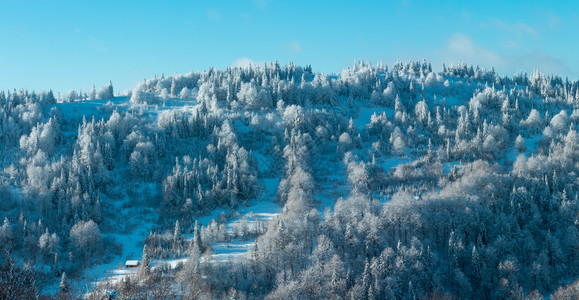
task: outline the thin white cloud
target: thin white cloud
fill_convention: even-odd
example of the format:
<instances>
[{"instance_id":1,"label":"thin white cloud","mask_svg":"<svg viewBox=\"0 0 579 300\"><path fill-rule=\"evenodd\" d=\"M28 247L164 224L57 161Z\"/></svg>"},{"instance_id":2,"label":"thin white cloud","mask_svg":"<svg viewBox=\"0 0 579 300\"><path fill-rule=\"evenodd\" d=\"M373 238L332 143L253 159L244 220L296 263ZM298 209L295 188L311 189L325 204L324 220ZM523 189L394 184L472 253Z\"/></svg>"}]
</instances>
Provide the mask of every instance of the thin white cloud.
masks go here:
<instances>
[{"instance_id":1,"label":"thin white cloud","mask_svg":"<svg viewBox=\"0 0 579 300\"><path fill-rule=\"evenodd\" d=\"M107 53L109 49L108 46L99 39L95 38L95 37L84 32L85 31L79 28L75 28L73 31L74 35L89 48L95 51L102 53Z\"/></svg>"},{"instance_id":2,"label":"thin white cloud","mask_svg":"<svg viewBox=\"0 0 579 300\"><path fill-rule=\"evenodd\" d=\"M533 51L525 54L514 57L510 60L510 64L511 64L513 68L518 67L527 70L531 70L538 69L540 72L548 74L558 74L564 76L568 76L574 74L573 70L564 62L558 58L548 53L540 51Z\"/></svg>"},{"instance_id":3,"label":"thin white cloud","mask_svg":"<svg viewBox=\"0 0 579 300\"><path fill-rule=\"evenodd\" d=\"M94 50L95 50L102 53L107 53L108 51L108 47L102 43L98 41L93 37L90 37L88 42L88 46Z\"/></svg>"},{"instance_id":4,"label":"thin white cloud","mask_svg":"<svg viewBox=\"0 0 579 300\"><path fill-rule=\"evenodd\" d=\"M529 35L535 37L539 36L537 30L533 27L525 23L520 22L516 23L511 23L501 20L493 19L490 24L495 27L501 30L509 32L515 34L519 37L525 35Z\"/></svg>"},{"instance_id":5,"label":"thin white cloud","mask_svg":"<svg viewBox=\"0 0 579 300\"><path fill-rule=\"evenodd\" d=\"M185 19L184 21L183 19L183 25L188 28L193 28L197 27L196 23L193 21L189 19Z\"/></svg>"},{"instance_id":6,"label":"thin white cloud","mask_svg":"<svg viewBox=\"0 0 579 300\"><path fill-rule=\"evenodd\" d=\"M265 10L267 7L272 1L273 0L253 0L253 4L257 6L260 9Z\"/></svg>"},{"instance_id":7,"label":"thin white cloud","mask_svg":"<svg viewBox=\"0 0 579 300\"><path fill-rule=\"evenodd\" d=\"M239 67L243 68L251 66L259 66L263 64L263 62L257 62L247 57L241 57L243 58L239 58L232 63L232 66L235 67Z\"/></svg>"},{"instance_id":8,"label":"thin white cloud","mask_svg":"<svg viewBox=\"0 0 579 300\"><path fill-rule=\"evenodd\" d=\"M552 74L570 75L575 74L568 64L551 54L545 52L534 50L522 49L518 47L506 47L503 44L503 52L498 52L492 49L486 48L478 44L469 36L465 34L457 33L451 37L443 50L436 51L442 62L449 63L458 63L463 62L487 68L494 67L505 75L509 75L519 71L531 72L536 69L543 73Z\"/></svg>"},{"instance_id":9,"label":"thin white cloud","mask_svg":"<svg viewBox=\"0 0 579 300\"><path fill-rule=\"evenodd\" d=\"M462 10L460 14L461 18L465 20L470 20L472 16L470 12L466 10Z\"/></svg>"},{"instance_id":10,"label":"thin white cloud","mask_svg":"<svg viewBox=\"0 0 579 300\"><path fill-rule=\"evenodd\" d=\"M480 24L483 29L491 31L495 36L496 43L504 48L500 50L513 51L527 51L523 46L529 43L536 43L539 39L541 33L544 33L544 26L540 26L536 23L532 25L521 22L512 23L501 19L489 19L491 20Z\"/></svg>"},{"instance_id":11,"label":"thin white cloud","mask_svg":"<svg viewBox=\"0 0 579 300\"><path fill-rule=\"evenodd\" d=\"M558 28L562 21L562 20L559 16L555 14L551 14L549 18L549 26L551 29L555 29Z\"/></svg>"},{"instance_id":12,"label":"thin white cloud","mask_svg":"<svg viewBox=\"0 0 579 300\"><path fill-rule=\"evenodd\" d=\"M466 34L457 33L452 36L448 42L443 54L444 61L457 62L468 62L478 64L493 66L500 65L504 65L505 63L504 59L497 53L491 50L478 45Z\"/></svg>"},{"instance_id":13,"label":"thin white cloud","mask_svg":"<svg viewBox=\"0 0 579 300\"><path fill-rule=\"evenodd\" d=\"M221 19L221 15L217 10L213 9L208 9L210 10L207 10L206 14L208 18L214 21L220 21Z\"/></svg>"},{"instance_id":14,"label":"thin white cloud","mask_svg":"<svg viewBox=\"0 0 579 300\"><path fill-rule=\"evenodd\" d=\"M294 41L290 43L290 49L294 52L300 52L302 51L302 47L298 42Z\"/></svg>"},{"instance_id":15,"label":"thin white cloud","mask_svg":"<svg viewBox=\"0 0 579 300\"><path fill-rule=\"evenodd\" d=\"M292 41L290 42L281 44L281 47L283 50L292 54L294 54L302 52L302 46L296 41Z\"/></svg>"}]
</instances>

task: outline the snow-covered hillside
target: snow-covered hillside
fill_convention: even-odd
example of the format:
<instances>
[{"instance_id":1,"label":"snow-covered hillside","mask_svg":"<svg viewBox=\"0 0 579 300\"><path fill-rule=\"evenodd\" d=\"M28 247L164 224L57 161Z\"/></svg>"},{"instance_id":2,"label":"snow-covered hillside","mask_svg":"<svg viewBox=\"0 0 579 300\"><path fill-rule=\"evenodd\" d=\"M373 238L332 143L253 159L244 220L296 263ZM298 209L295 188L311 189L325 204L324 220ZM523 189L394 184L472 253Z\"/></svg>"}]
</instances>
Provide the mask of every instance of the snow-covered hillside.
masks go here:
<instances>
[{"instance_id":1,"label":"snow-covered hillside","mask_svg":"<svg viewBox=\"0 0 579 300\"><path fill-rule=\"evenodd\" d=\"M579 279L579 141L576 128L579 120L579 82L537 73L501 77L494 72L462 64L444 68L435 74L428 61L389 66L360 63L337 74L316 73L309 67L272 64L153 78L140 83L129 95L114 96L112 84L103 87L98 95L70 92L66 98L56 99L52 92L0 92L0 215L4 221L0 229L0 299L48 294L58 297L115 295L119 298L207 298L330 299L475 298L518 298L570 294L574 285L554 291ZM140 260L138 268L126 268L126 260Z\"/></svg>"}]
</instances>

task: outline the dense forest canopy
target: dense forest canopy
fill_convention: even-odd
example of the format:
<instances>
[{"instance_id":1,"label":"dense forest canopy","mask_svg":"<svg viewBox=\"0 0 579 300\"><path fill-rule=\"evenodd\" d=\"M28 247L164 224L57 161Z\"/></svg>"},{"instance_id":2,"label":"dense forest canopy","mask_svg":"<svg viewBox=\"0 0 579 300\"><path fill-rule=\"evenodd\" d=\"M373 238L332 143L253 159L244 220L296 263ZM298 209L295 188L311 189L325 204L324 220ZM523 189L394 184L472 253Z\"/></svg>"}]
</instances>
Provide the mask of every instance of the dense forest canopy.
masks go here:
<instances>
[{"instance_id":1,"label":"dense forest canopy","mask_svg":"<svg viewBox=\"0 0 579 300\"><path fill-rule=\"evenodd\" d=\"M147 297L309 299L410 299L448 296L459 299L499 298L538 299L545 294L561 300L576 297L579 274L579 149L579 82L552 75L519 73L509 77L466 64L445 66L437 73L427 61L387 65L359 62L337 74L315 73L310 66L280 65L276 62L256 66L161 76L142 81L128 94L114 96L112 82L99 89L65 93L17 91L0 92L0 249L0 298L30 297L47 293L57 296L106 295L123 299ZM109 262L127 257L125 237L144 230L147 238L140 241L140 265L135 273L105 287L90 272ZM281 207L270 220L251 224L238 210L264 201ZM248 243L248 253L217 262L211 256L218 243ZM200 218L221 211L219 217L200 225ZM162 263L171 259L181 259L176 266Z\"/></svg>"}]
</instances>

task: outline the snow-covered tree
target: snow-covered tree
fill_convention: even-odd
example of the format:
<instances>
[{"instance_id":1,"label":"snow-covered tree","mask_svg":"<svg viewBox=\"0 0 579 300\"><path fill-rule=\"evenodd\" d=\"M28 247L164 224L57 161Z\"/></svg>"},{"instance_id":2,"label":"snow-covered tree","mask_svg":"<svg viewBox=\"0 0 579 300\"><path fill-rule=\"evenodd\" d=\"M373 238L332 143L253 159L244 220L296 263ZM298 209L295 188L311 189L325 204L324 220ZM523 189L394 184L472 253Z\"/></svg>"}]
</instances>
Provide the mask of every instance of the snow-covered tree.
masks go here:
<instances>
[{"instance_id":1,"label":"snow-covered tree","mask_svg":"<svg viewBox=\"0 0 579 300\"><path fill-rule=\"evenodd\" d=\"M110 99L114 97L114 94L112 82L110 82L110 83L102 87L98 92L96 96L97 99Z\"/></svg>"}]
</instances>

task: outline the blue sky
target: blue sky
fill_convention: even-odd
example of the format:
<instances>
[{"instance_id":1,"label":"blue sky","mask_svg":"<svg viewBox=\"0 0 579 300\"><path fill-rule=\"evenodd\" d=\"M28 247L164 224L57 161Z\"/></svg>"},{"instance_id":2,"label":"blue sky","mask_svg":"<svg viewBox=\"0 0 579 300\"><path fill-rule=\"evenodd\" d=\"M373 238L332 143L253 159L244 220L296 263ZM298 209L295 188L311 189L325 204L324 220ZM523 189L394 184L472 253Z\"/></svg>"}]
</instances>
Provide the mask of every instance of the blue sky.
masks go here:
<instances>
[{"instance_id":1,"label":"blue sky","mask_svg":"<svg viewBox=\"0 0 579 300\"><path fill-rule=\"evenodd\" d=\"M510 75L520 70L531 72L536 68L547 73L556 73L579 80L579 3L575 1L542 2L522 1L435 1L278 1L274 0L222 1L36 1L3 1L0 24L0 90L27 88L31 90L51 89L64 93L71 89L87 91L94 82L97 88L111 80L117 92L133 88L137 82L161 73L169 74L204 70L211 66L222 68L231 65L277 60L284 65L290 61L300 65L311 64L314 70L329 73L351 66L354 60L381 61L389 65L397 61L427 58L437 71L443 63L466 62L488 68L492 65L499 72Z\"/></svg>"}]
</instances>

